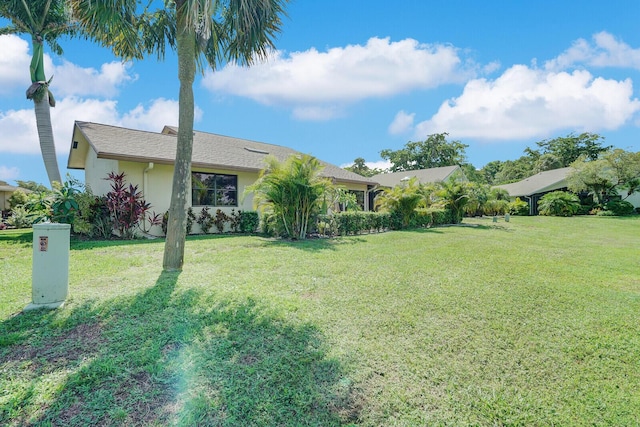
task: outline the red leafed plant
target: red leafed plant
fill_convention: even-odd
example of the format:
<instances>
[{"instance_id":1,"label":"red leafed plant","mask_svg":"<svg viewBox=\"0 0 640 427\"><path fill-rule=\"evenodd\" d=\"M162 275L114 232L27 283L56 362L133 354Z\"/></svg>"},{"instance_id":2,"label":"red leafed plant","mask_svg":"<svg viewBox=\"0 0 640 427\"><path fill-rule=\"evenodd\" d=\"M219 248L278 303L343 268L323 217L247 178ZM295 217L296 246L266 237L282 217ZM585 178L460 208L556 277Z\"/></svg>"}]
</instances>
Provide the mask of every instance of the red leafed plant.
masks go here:
<instances>
[{"instance_id":1,"label":"red leafed plant","mask_svg":"<svg viewBox=\"0 0 640 427\"><path fill-rule=\"evenodd\" d=\"M154 213L149 212L151 205L144 200L143 195L138 189L138 185L128 184L124 180L125 172L118 174L111 171L105 179L111 182L111 191L106 194L106 204L113 224L114 230L121 238L134 238L137 227L143 230L147 222L151 225L159 225L161 221L160 216Z\"/></svg>"}]
</instances>

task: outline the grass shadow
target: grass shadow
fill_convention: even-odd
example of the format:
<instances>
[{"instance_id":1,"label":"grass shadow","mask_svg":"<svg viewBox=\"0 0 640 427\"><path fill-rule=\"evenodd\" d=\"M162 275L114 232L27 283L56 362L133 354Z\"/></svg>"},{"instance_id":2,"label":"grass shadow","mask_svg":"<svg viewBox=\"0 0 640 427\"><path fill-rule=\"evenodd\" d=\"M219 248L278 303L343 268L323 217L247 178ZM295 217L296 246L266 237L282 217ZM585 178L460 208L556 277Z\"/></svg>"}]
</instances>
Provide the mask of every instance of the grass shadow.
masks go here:
<instances>
[{"instance_id":1,"label":"grass shadow","mask_svg":"<svg viewBox=\"0 0 640 427\"><path fill-rule=\"evenodd\" d=\"M178 273L162 273L153 287L131 297L123 297L99 303L91 302L72 308L55 311L42 310L16 315L0 322L0 369L3 373L0 385L0 424L10 426L53 425L77 426L92 425L245 425L249 426L292 425L341 425L358 420L360 405L357 393L344 375L340 362L329 357L320 332L313 324L295 324L252 299L239 301L205 296L198 290L179 290Z\"/></svg>"},{"instance_id":2,"label":"grass shadow","mask_svg":"<svg viewBox=\"0 0 640 427\"><path fill-rule=\"evenodd\" d=\"M5 244L14 244L22 246L31 246L33 239L33 229L15 229L13 230L0 230L0 243Z\"/></svg>"}]
</instances>

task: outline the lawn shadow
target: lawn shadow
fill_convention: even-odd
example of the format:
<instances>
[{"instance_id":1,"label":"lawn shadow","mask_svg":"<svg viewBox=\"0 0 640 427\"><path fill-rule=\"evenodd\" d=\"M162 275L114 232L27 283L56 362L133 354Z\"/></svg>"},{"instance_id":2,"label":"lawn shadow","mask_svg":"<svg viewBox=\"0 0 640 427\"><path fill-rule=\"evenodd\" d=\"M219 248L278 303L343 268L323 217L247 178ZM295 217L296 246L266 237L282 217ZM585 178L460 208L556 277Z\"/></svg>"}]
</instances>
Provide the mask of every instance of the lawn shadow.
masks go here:
<instances>
[{"instance_id":1,"label":"lawn shadow","mask_svg":"<svg viewBox=\"0 0 640 427\"><path fill-rule=\"evenodd\" d=\"M105 302L90 302L76 307L53 311L39 310L13 316L0 322L0 369L7 374L0 381L0 389L10 390L0 404L0 425L37 425L256 425L341 425L358 420L361 403L358 393L347 379L340 361L329 357L320 331L313 324L295 323L254 300L221 299L194 289L182 290L178 284L179 274L163 272L153 287L133 296L116 298Z\"/></svg>"},{"instance_id":2,"label":"lawn shadow","mask_svg":"<svg viewBox=\"0 0 640 427\"><path fill-rule=\"evenodd\" d=\"M309 238L302 240L272 239L265 241L264 245L274 247L288 247L309 252L316 252L328 250L336 250L337 246L352 245L364 242L362 235L352 235L350 236L322 237Z\"/></svg>"},{"instance_id":3,"label":"lawn shadow","mask_svg":"<svg viewBox=\"0 0 640 427\"><path fill-rule=\"evenodd\" d=\"M33 233L32 229L17 229L13 230L0 230L0 243L6 243L15 244L28 247L32 245L33 237Z\"/></svg>"}]
</instances>

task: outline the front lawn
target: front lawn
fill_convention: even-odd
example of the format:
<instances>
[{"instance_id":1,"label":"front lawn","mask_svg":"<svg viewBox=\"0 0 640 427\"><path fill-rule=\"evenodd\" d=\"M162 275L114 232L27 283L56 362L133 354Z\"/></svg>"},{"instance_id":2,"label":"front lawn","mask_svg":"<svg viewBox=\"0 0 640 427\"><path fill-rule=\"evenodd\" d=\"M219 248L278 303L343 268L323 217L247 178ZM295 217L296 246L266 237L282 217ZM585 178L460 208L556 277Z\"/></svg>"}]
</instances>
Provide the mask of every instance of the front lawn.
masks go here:
<instances>
[{"instance_id":1,"label":"front lawn","mask_svg":"<svg viewBox=\"0 0 640 427\"><path fill-rule=\"evenodd\" d=\"M292 242L245 236L190 237L182 274L161 273L163 241L103 242L71 242L70 296L63 310L19 313L31 298L31 233L0 230L0 425L138 425L305 426L359 425L366 426L463 425L640 425L640 218L578 217L571 218L513 217L510 222L466 218L463 226Z\"/></svg>"}]
</instances>

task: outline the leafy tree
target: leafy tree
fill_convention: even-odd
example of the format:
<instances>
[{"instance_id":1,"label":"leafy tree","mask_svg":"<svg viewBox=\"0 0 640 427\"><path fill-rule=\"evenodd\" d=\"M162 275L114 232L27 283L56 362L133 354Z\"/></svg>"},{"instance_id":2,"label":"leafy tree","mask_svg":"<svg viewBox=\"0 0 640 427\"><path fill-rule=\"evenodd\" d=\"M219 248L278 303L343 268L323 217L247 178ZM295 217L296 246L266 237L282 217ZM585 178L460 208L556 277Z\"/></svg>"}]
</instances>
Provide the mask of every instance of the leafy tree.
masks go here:
<instances>
[{"instance_id":1,"label":"leafy tree","mask_svg":"<svg viewBox=\"0 0 640 427\"><path fill-rule=\"evenodd\" d=\"M500 171L502 167L502 162L498 160L492 161L486 164L480 171L484 178L484 182L490 185L496 184L496 176Z\"/></svg>"},{"instance_id":2,"label":"leafy tree","mask_svg":"<svg viewBox=\"0 0 640 427\"><path fill-rule=\"evenodd\" d=\"M565 137L558 137L553 139L540 141L535 144L540 148L536 150L526 149L524 152L534 159L539 160L542 167L547 162L550 167L538 170L541 171L570 166L573 162L582 157L588 160L596 160L600 154L610 150L612 146L603 147L602 144L604 137L594 133L583 133L579 135L570 134ZM546 154L547 158L543 158Z\"/></svg>"},{"instance_id":3,"label":"leafy tree","mask_svg":"<svg viewBox=\"0 0 640 427\"><path fill-rule=\"evenodd\" d=\"M467 187L469 198L465 207L465 213L472 216L478 216L483 214L487 203L490 199L490 186L486 184L482 184L475 182L470 182Z\"/></svg>"},{"instance_id":4,"label":"leafy tree","mask_svg":"<svg viewBox=\"0 0 640 427\"><path fill-rule=\"evenodd\" d=\"M49 191L47 187L41 184L34 181L26 181L16 180L16 182L20 188L26 189L35 192L43 192Z\"/></svg>"},{"instance_id":5,"label":"leafy tree","mask_svg":"<svg viewBox=\"0 0 640 427\"><path fill-rule=\"evenodd\" d=\"M597 160L589 161L584 156L572 163L567 179L569 190L576 192L587 191L594 196L598 204L602 206L613 196L617 196L619 189L628 192L625 198L632 194L640 188L640 152L636 153L630 152L620 149L615 149L600 155Z\"/></svg>"},{"instance_id":6,"label":"leafy tree","mask_svg":"<svg viewBox=\"0 0 640 427\"><path fill-rule=\"evenodd\" d=\"M246 189L246 193L254 193L254 202L261 211L273 213L283 227L287 237L295 239L305 239L312 216L318 212L325 193L331 189L332 185L331 181L327 178L320 176L323 166L316 158L308 155L294 156L289 157L285 162L281 162L271 155L266 160L267 166L261 172L257 181Z\"/></svg>"},{"instance_id":7,"label":"leafy tree","mask_svg":"<svg viewBox=\"0 0 640 427\"><path fill-rule=\"evenodd\" d=\"M352 166L348 166L344 168L344 169L355 173L365 177L370 177L384 172L384 170L376 168L370 168L366 163L365 159L361 157L357 157L354 161Z\"/></svg>"},{"instance_id":8,"label":"leafy tree","mask_svg":"<svg viewBox=\"0 0 640 427\"><path fill-rule=\"evenodd\" d=\"M555 191L545 194L538 202L539 212L541 215L554 216L573 216L580 210L580 202L578 197L574 194L562 191Z\"/></svg>"},{"instance_id":9,"label":"leafy tree","mask_svg":"<svg viewBox=\"0 0 640 427\"><path fill-rule=\"evenodd\" d=\"M448 133L441 133L429 135L426 140L417 142L408 142L403 149L397 150L384 149L380 153L382 158L388 160L392 163L390 170L393 172L426 169L437 167L457 165L464 164L466 159L465 150L468 146L458 141L447 141Z\"/></svg>"}]
</instances>

